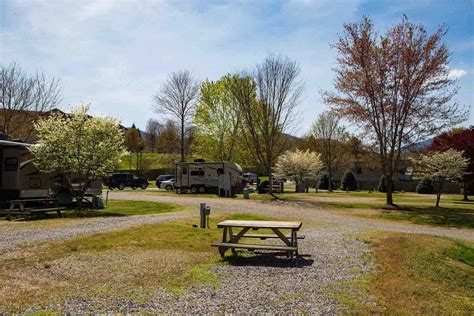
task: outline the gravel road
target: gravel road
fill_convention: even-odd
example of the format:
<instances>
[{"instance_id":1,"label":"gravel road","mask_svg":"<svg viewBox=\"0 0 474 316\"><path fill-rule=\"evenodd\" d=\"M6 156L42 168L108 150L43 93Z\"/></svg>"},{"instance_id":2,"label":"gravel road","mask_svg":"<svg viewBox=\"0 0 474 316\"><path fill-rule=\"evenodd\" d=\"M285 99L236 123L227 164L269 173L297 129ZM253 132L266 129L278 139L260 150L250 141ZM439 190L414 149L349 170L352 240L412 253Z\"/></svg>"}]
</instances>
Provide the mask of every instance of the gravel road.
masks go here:
<instances>
[{"instance_id":1,"label":"gravel road","mask_svg":"<svg viewBox=\"0 0 474 316\"><path fill-rule=\"evenodd\" d=\"M154 194L143 194L131 192L109 192L109 199L136 200L166 202L195 207L198 211L200 201L211 206L212 212L222 212L229 213L234 212L259 214L278 217L300 219L337 224L345 227L349 227L366 230L381 230L408 233L426 234L474 241L474 230L468 229L441 227L434 227L421 225L383 221L339 215L329 212L327 208L319 207L313 204L305 203L304 201L310 202L313 199L307 199L301 202L287 201L277 201L273 202L267 201L226 199L203 197L199 199L185 195L169 196Z\"/></svg>"}]
</instances>

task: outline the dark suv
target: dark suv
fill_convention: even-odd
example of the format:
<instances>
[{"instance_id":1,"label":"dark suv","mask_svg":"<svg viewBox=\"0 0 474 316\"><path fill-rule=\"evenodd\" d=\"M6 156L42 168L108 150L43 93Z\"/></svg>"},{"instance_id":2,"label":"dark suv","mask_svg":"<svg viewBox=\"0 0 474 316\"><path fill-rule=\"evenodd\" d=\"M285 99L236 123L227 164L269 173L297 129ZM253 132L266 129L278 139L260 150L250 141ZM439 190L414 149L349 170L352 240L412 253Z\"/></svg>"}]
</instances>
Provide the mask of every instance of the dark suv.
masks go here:
<instances>
[{"instance_id":1,"label":"dark suv","mask_svg":"<svg viewBox=\"0 0 474 316\"><path fill-rule=\"evenodd\" d=\"M116 188L122 190L126 187L130 187L133 189L140 188L145 190L148 186L148 179L138 177L130 173L113 173L108 177L104 179L104 183L112 190Z\"/></svg>"},{"instance_id":2,"label":"dark suv","mask_svg":"<svg viewBox=\"0 0 474 316\"><path fill-rule=\"evenodd\" d=\"M173 175L161 175L156 178L156 184L157 188L160 188L161 182L170 180L175 178L175 176Z\"/></svg>"}]
</instances>

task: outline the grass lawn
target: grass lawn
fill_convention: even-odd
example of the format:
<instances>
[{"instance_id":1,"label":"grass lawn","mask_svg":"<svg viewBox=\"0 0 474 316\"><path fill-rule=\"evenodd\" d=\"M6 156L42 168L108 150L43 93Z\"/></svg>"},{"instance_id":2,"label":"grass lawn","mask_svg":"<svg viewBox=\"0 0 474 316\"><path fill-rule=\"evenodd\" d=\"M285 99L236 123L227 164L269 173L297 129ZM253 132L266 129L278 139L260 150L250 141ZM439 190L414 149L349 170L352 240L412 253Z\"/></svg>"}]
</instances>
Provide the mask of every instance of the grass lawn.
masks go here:
<instances>
[{"instance_id":1,"label":"grass lawn","mask_svg":"<svg viewBox=\"0 0 474 316\"><path fill-rule=\"evenodd\" d=\"M19 311L23 308L57 303L64 299L95 299L99 302L95 309L99 310L114 300L153 300L153 292L162 289L166 289L179 296L189 284L204 283L219 286L218 277L209 271L209 267L221 262L217 250L210 247L211 242L220 240L222 231L216 228L217 222L225 218L240 219L267 219L263 217L237 214L229 216L211 216L211 229L199 229L192 226L200 221L197 217L173 222L146 225L63 241L47 242L36 246L13 250L0 261L0 311Z\"/></svg>"},{"instance_id":2,"label":"grass lawn","mask_svg":"<svg viewBox=\"0 0 474 316\"><path fill-rule=\"evenodd\" d=\"M474 244L450 239L423 235L416 235L396 233L377 233L362 238L371 245L375 265L373 275L359 283L360 290L367 291L378 305L358 306L354 305L353 308L359 308L363 313L388 314L466 314L474 314Z\"/></svg>"},{"instance_id":3,"label":"grass lawn","mask_svg":"<svg viewBox=\"0 0 474 316\"><path fill-rule=\"evenodd\" d=\"M365 201L361 203L352 200L350 201L338 200L333 201L316 202L312 203L329 209L344 210L343 214L346 215L360 217L410 222L418 224L427 225L468 228L474 228L474 203L465 203L445 202L441 207L437 208L426 202L414 200L398 203L398 209L386 209L383 202L375 200L372 202Z\"/></svg>"}]
</instances>

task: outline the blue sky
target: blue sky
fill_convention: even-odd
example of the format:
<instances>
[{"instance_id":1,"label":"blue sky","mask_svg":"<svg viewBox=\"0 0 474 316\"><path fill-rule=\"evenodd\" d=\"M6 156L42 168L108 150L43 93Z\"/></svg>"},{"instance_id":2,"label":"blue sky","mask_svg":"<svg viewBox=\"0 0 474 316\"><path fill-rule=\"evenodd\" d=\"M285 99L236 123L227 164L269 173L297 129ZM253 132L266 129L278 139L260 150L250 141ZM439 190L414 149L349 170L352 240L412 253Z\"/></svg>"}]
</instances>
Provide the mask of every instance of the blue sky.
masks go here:
<instances>
[{"instance_id":1,"label":"blue sky","mask_svg":"<svg viewBox=\"0 0 474 316\"><path fill-rule=\"evenodd\" d=\"M298 126L298 134L305 133L318 114L326 109L318 91L332 89L332 83L335 52L329 46L342 31L342 23L358 21L364 14L372 18L377 28L382 31L400 20L405 13L412 22L424 24L431 32L444 22L450 29L446 41L453 52L450 67L453 75L459 79L460 90L456 100L469 107L474 104L474 1L375 1L301 0L279 1L145 1L141 0L27 1L0 0L0 56L2 64L17 62L28 71L43 70L48 76L60 78L63 90L63 107L67 109L82 102L91 102L93 114L104 114L116 116L127 126L135 122L138 127L144 128L149 118L165 119L164 115L154 113L152 97L170 72L188 68L198 79L214 80L227 73L250 68L271 53L283 54L299 62L306 88L301 103L302 121ZM468 121L463 125L474 125L474 106Z\"/></svg>"}]
</instances>

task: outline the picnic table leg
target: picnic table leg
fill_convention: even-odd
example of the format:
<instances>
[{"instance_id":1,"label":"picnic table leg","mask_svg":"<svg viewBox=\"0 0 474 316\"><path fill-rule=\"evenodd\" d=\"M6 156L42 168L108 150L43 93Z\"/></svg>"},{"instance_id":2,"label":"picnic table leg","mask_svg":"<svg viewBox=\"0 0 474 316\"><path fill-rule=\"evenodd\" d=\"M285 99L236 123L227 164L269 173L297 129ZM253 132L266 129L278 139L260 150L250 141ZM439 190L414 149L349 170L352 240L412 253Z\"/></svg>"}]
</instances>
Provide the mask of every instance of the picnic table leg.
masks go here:
<instances>
[{"instance_id":1,"label":"picnic table leg","mask_svg":"<svg viewBox=\"0 0 474 316\"><path fill-rule=\"evenodd\" d=\"M298 250L298 243L297 232L295 229L294 234L294 244L297 249L296 248L296 253L297 257L299 255Z\"/></svg>"},{"instance_id":2,"label":"picnic table leg","mask_svg":"<svg viewBox=\"0 0 474 316\"><path fill-rule=\"evenodd\" d=\"M10 203L9 212L8 210L7 219L9 221L11 221L11 214L13 211L15 203L14 205L14 203Z\"/></svg>"},{"instance_id":3,"label":"picnic table leg","mask_svg":"<svg viewBox=\"0 0 474 316\"><path fill-rule=\"evenodd\" d=\"M232 229L232 227L229 227L229 239L232 244L234 241L234 237ZM237 254L236 250L234 249L236 248L231 248L231 251L234 256L238 255Z\"/></svg>"},{"instance_id":4,"label":"picnic table leg","mask_svg":"<svg viewBox=\"0 0 474 316\"><path fill-rule=\"evenodd\" d=\"M227 227L224 227L223 231L223 235L222 242L225 243L227 242ZM219 247L219 252L222 258L225 256L225 253L227 249L226 247Z\"/></svg>"}]
</instances>

